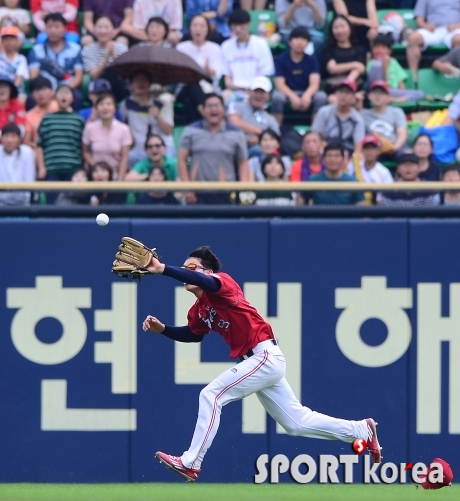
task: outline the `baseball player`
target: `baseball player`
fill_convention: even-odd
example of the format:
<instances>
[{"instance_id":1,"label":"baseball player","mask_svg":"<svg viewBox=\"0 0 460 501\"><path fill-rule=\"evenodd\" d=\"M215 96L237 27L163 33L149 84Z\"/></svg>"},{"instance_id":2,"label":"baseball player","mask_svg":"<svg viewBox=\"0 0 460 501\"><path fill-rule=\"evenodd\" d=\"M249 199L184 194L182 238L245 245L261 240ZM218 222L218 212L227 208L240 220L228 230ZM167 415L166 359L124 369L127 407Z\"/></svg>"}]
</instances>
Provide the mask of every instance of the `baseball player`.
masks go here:
<instances>
[{"instance_id":1,"label":"baseball player","mask_svg":"<svg viewBox=\"0 0 460 501\"><path fill-rule=\"evenodd\" d=\"M290 435L351 442L359 438L365 440L370 454L375 463L381 462L381 448L377 437L376 422L371 418L354 421L335 418L313 411L298 401L285 377L286 363L270 326L247 300L238 284L228 274L220 272L221 263L209 247L200 247L189 254L181 268L162 264L153 249L153 257L147 256L142 273L161 274L183 282L187 290L196 296L196 301L189 311L187 317L187 325L179 327L166 325L154 316L148 315L143 323L143 330L162 334L173 340L181 342L200 342L211 330L220 334L230 347L230 357L240 359L236 368L227 370L206 386L200 393L198 418L190 447L179 457L160 452L155 453L159 461L189 482L195 481L200 473L202 461L218 430L223 405L255 393L266 410ZM123 255L123 244L116 259L126 262L139 262ZM131 239L124 237L128 244Z\"/></svg>"}]
</instances>

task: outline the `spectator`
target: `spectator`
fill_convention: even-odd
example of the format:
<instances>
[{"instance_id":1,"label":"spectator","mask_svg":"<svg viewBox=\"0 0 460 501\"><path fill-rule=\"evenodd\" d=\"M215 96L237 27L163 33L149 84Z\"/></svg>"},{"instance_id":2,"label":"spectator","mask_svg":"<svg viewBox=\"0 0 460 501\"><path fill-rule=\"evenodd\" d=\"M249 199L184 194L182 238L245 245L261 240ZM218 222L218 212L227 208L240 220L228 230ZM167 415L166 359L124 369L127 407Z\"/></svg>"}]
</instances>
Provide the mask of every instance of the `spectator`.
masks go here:
<instances>
[{"instance_id":1,"label":"spectator","mask_svg":"<svg viewBox=\"0 0 460 501\"><path fill-rule=\"evenodd\" d=\"M2 142L0 146L0 182L31 182L35 181L35 160L33 151L28 145L21 145L21 132L18 126L13 123L4 125L1 131L1 136ZM21 192L17 191L9 192L0 192L0 206L16 206L29 205L31 196L30 192Z\"/></svg>"},{"instance_id":2,"label":"spectator","mask_svg":"<svg viewBox=\"0 0 460 501\"><path fill-rule=\"evenodd\" d=\"M442 174L442 181L447 182L460 183L460 167L457 165L451 165L444 168ZM456 190L450 190L443 193L443 205L450 206L460 206L460 191Z\"/></svg>"},{"instance_id":3,"label":"spectator","mask_svg":"<svg viewBox=\"0 0 460 501\"><path fill-rule=\"evenodd\" d=\"M359 45L363 46L367 51L369 48L369 42L374 40L378 33L379 24L375 0L333 0L333 8L336 14L346 16L352 25L355 31Z\"/></svg>"},{"instance_id":4,"label":"spectator","mask_svg":"<svg viewBox=\"0 0 460 501\"><path fill-rule=\"evenodd\" d=\"M65 85L60 85L56 91L56 98L59 108L57 112L45 115L42 119L38 129L37 160L38 178L53 181L70 181L74 171L82 167L82 152L81 143L84 121L79 114L71 111L73 96L72 89ZM57 193L47 193L47 203L54 203L57 197Z\"/></svg>"},{"instance_id":5,"label":"spectator","mask_svg":"<svg viewBox=\"0 0 460 501\"><path fill-rule=\"evenodd\" d=\"M406 192L400 191L388 192L380 192L377 202L379 205L386 206L412 207L417 206L435 206L440 204L440 197L438 193L417 191ZM396 173L396 182L421 182L419 175L420 170L419 159L414 153L405 153L398 158L398 163Z\"/></svg>"},{"instance_id":6,"label":"spectator","mask_svg":"<svg viewBox=\"0 0 460 501\"><path fill-rule=\"evenodd\" d=\"M249 158L249 181L263 181L265 178L262 172L261 167L263 160L269 155L279 155L279 152L281 140L279 134L270 129L267 129L261 133L259 137L259 145L261 153L259 155ZM290 166L291 162L289 156L283 156L282 159L287 177L290 175Z\"/></svg>"},{"instance_id":7,"label":"spectator","mask_svg":"<svg viewBox=\"0 0 460 501\"><path fill-rule=\"evenodd\" d=\"M42 44L35 44L29 54L29 60L30 78L35 78L40 74L50 80L54 89L63 84L72 89L73 95L73 104L74 110L80 109L82 104L83 98L79 88L82 82L83 75L83 71L80 46L73 42L64 40L64 36L67 22L61 13L52 13L46 15L44 20L48 39Z\"/></svg>"},{"instance_id":8,"label":"spectator","mask_svg":"<svg viewBox=\"0 0 460 501\"><path fill-rule=\"evenodd\" d=\"M456 77L460 77L460 46L455 46L457 47L452 48L448 53L437 59L435 59L432 65L432 68L442 73Z\"/></svg>"},{"instance_id":9,"label":"spectator","mask_svg":"<svg viewBox=\"0 0 460 501\"><path fill-rule=\"evenodd\" d=\"M382 80L372 81L369 91L368 97L372 105L371 109L365 109L360 112L364 120L366 132L375 135L379 140L381 144L381 153L390 157L398 153L405 147L407 139L407 121L404 113L400 108L389 106L391 99L389 93L389 88L387 83Z\"/></svg>"},{"instance_id":10,"label":"spectator","mask_svg":"<svg viewBox=\"0 0 460 501\"><path fill-rule=\"evenodd\" d=\"M226 90L223 91L224 98L227 102L233 97L237 99L244 99L247 97L251 83L256 76L270 76L274 74L274 64L272 55L268 44L265 40L258 36L249 34L250 18L249 13L242 10L234 10L229 17L229 23L233 36L222 44L223 64L223 71Z\"/></svg>"},{"instance_id":11,"label":"spectator","mask_svg":"<svg viewBox=\"0 0 460 501\"><path fill-rule=\"evenodd\" d=\"M178 200L171 191L162 192L156 191L150 191L146 193L139 194L136 201L137 204L146 205L175 205L179 204ZM164 170L159 166L153 166L147 176L147 180L150 182L164 182L166 179L166 175Z\"/></svg>"},{"instance_id":12,"label":"spectator","mask_svg":"<svg viewBox=\"0 0 460 501\"><path fill-rule=\"evenodd\" d=\"M82 140L83 144L83 156L85 161L90 167L96 163L101 162L106 162L112 169L114 179L122 181L125 177L128 169L128 156L130 148L133 142L129 126L115 119L116 106L116 102L113 94L103 94L97 98L96 107L96 111L100 119L87 123L83 132Z\"/></svg>"},{"instance_id":13,"label":"spectator","mask_svg":"<svg viewBox=\"0 0 460 501\"><path fill-rule=\"evenodd\" d=\"M302 140L302 149L303 157L296 160L292 163L291 168L290 180L293 182L308 181L311 175L317 174L321 172L326 168L322 160L322 156L324 147L324 142L320 133L315 131L310 130L305 133Z\"/></svg>"},{"instance_id":14,"label":"spectator","mask_svg":"<svg viewBox=\"0 0 460 501\"><path fill-rule=\"evenodd\" d=\"M360 154L361 150L361 142L365 134L365 127L363 118L353 107L355 101L356 83L345 79L340 81L335 94L338 103L324 106L320 109L313 122L312 129L322 134L326 141L329 142L333 140L340 141L350 154L355 153Z\"/></svg>"},{"instance_id":15,"label":"spectator","mask_svg":"<svg viewBox=\"0 0 460 501\"><path fill-rule=\"evenodd\" d=\"M91 195L84 191L78 190L72 191L60 192L56 200L55 205L62 206L85 205L89 205ZM89 179L87 173L85 169L78 169L72 174L71 181L77 183L87 183Z\"/></svg>"},{"instance_id":16,"label":"spectator","mask_svg":"<svg viewBox=\"0 0 460 501\"><path fill-rule=\"evenodd\" d=\"M25 9L19 8L20 0L4 0L4 7L0 7L0 26L4 27L13 25L18 27L22 35L21 38L27 37L30 33L30 19L29 12Z\"/></svg>"},{"instance_id":17,"label":"spectator","mask_svg":"<svg viewBox=\"0 0 460 501\"><path fill-rule=\"evenodd\" d=\"M263 10L266 8L267 0L240 0L240 7L246 11L255 10Z\"/></svg>"},{"instance_id":18,"label":"spectator","mask_svg":"<svg viewBox=\"0 0 460 501\"><path fill-rule=\"evenodd\" d=\"M30 5L33 22L39 34L36 39L37 43L41 44L45 43L49 36L46 27L46 17L50 14L60 14L65 20L65 33L64 38L69 42L78 43L80 42L78 21L77 16L79 4L79 0L31 0Z\"/></svg>"},{"instance_id":19,"label":"spectator","mask_svg":"<svg viewBox=\"0 0 460 501\"><path fill-rule=\"evenodd\" d=\"M146 41L141 43L142 45L159 46L167 48L171 48L172 47L171 43L167 41L168 36L169 32L169 27L167 22L163 18L158 16L154 16L149 19L145 28L147 39Z\"/></svg>"},{"instance_id":20,"label":"spectator","mask_svg":"<svg viewBox=\"0 0 460 501\"><path fill-rule=\"evenodd\" d=\"M129 154L129 163L131 167L138 161L144 157L144 146L147 136L151 134L159 134L165 142L168 155L174 155L175 151L172 134L174 123L172 106L168 106L159 100L153 99L150 93L151 78L149 74L141 71L138 71L132 74L130 81L130 87L133 94L123 101L120 106L120 113L124 122L130 127L134 140L134 145Z\"/></svg>"},{"instance_id":21,"label":"spectator","mask_svg":"<svg viewBox=\"0 0 460 501\"><path fill-rule=\"evenodd\" d=\"M378 158L381 152L381 144L379 140L376 136L371 134L366 136L363 140L362 145L362 159L354 155L348 165L348 173L357 178L360 182L373 183L393 183L393 177L389 169L379 162ZM374 192L365 192L365 198L368 205L373 205L379 194Z\"/></svg>"},{"instance_id":22,"label":"spectator","mask_svg":"<svg viewBox=\"0 0 460 501\"><path fill-rule=\"evenodd\" d=\"M165 155L166 150L165 143L162 137L156 134L149 135L145 142L145 149L146 157L136 163L126 176L126 181L140 181L147 180L149 175L153 168L158 167L164 172L165 178L168 181L175 181L178 177L177 158Z\"/></svg>"},{"instance_id":23,"label":"spectator","mask_svg":"<svg viewBox=\"0 0 460 501\"><path fill-rule=\"evenodd\" d=\"M316 182L320 181L335 182L358 182L356 178L344 172L343 167L346 155L345 150L339 143L328 143L324 149L323 160L325 168L322 172L310 176L309 181ZM309 194L310 198L310 204L317 205L362 205L366 203L362 192L354 191L314 191Z\"/></svg>"},{"instance_id":24,"label":"spectator","mask_svg":"<svg viewBox=\"0 0 460 501\"><path fill-rule=\"evenodd\" d=\"M265 129L270 129L279 134L280 131L278 123L274 116L267 112L265 109L270 98L270 93L272 89L271 81L266 77L260 76L254 78L250 85L250 93L247 101L237 102L233 102L229 105L228 116L229 122L245 132L248 149L249 157L261 155L261 150L259 144L259 136Z\"/></svg>"},{"instance_id":25,"label":"spectator","mask_svg":"<svg viewBox=\"0 0 460 501\"><path fill-rule=\"evenodd\" d=\"M182 181L234 181L238 179L242 181L248 181L248 169L246 141L243 132L231 124L225 121L225 110L222 97L216 94L208 94L203 105L203 120L193 123L185 129L181 140L178 161L179 174ZM228 194L222 193L213 194L201 193L188 193L185 198L189 204L202 203L229 204L231 200ZM190 172L187 166L187 160L190 156ZM235 167L235 160L237 164L237 173Z\"/></svg>"},{"instance_id":26,"label":"spectator","mask_svg":"<svg viewBox=\"0 0 460 501\"><path fill-rule=\"evenodd\" d=\"M110 191L108 192L97 192L90 196L90 203L92 206L107 205L114 205L124 204L126 201L126 194L114 191ZM101 161L94 164L90 167L89 174L90 180L96 182L109 182L113 181L113 171L109 164L103 161Z\"/></svg>"},{"instance_id":27,"label":"spectator","mask_svg":"<svg viewBox=\"0 0 460 501\"><path fill-rule=\"evenodd\" d=\"M92 106L89 108L83 108L79 110L79 113L86 122L91 122L99 118L96 108L96 103L100 95L108 93L112 93L112 88L111 84L108 80L104 79L97 79L92 81L91 81L88 87L88 91L87 98L91 102ZM122 120L120 113L116 110L115 118L120 121Z\"/></svg>"},{"instance_id":28,"label":"spectator","mask_svg":"<svg viewBox=\"0 0 460 501\"><path fill-rule=\"evenodd\" d=\"M414 83L418 83L418 69L421 56L421 51L435 44L445 44L449 49L460 44L460 3L456 0L417 0L414 11L415 16L418 29L409 35L407 50L406 49L408 66L412 70L414 77Z\"/></svg>"},{"instance_id":29,"label":"spectator","mask_svg":"<svg viewBox=\"0 0 460 501\"><path fill-rule=\"evenodd\" d=\"M394 181L391 173L388 168L381 164L378 160L381 150L381 144L378 138L373 133L365 136L362 142L362 159L356 162L351 161L348 166L348 171L350 175L354 176L360 181L368 183L391 183Z\"/></svg>"},{"instance_id":30,"label":"spectator","mask_svg":"<svg viewBox=\"0 0 460 501\"><path fill-rule=\"evenodd\" d=\"M433 156L434 146L431 138L426 134L419 134L415 140L413 146L413 152L419 159L419 167L420 169L418 175L419 179L423 181L439 181L441 176L441 169L438 163L434 160Z\"/></svg>"},{"instance_id":31,"label":"spectator","mask_svg":"<svg viewBox=\"0 0 460 501\"><path fill-rule=\"evenodd\" d=\"M168 23L169 29L167 40L174 46L180 41L182 37L183 19L182 0L134 0L133 11L133 29L130 35L139 40L146 40L147 38L145 30L148 20L152 17L156 16L161 17Z\"/></svg>"},{"instance_id":32,"label":"spectator","mask_svg":"<svg viewBox=\"0 0 460 501\"><path fill-rule=\"evenodd\" d=\"M18 90L11 79L6 76L0 75L0 128L2 128L9 123L15 123L20 129L22 136L25 130L24 126L25 122L25 110L24 105L17 100Z\"/></svg>"},{"instance_id":33,"label":"spectator","mask_svg":"<svg viewBox=\"0 0 460 501\"><path fill-rule=\"evenodd\" d=\"M26 98L24 86L24 81L29 79L29 71L26 57L19 53L20 48L22 43L20 37L21 33L17 26L7 26L0 29L1 43L3 50L0 54L0 75L6 75L13 81L19 92L19 99L21 102L25 102Z\"/></svg>"},{"instance_id":34,"label":"spectator","mask_svg":"<svg viewBox=\"0 0 460 501\"><path fill-rule=\"evenodd\" d=\"M325 77L326 91L329 93L334 92L337 87L339 81L344 78L357 83L360 87L363 82L366 69L366 64L367 56L365 47L358 45L354 36L353 29L347 17L338 14L331 23L328 43L328 47L325 52Z\"/></svg>"},{"instance_id":35,"label":"spectator","mask_svg":"<svg viewBox=\"0 0 460 501\"><path fill-rule=\"evenodd\" d=\"M30 82L30 91L36 105L26 113L25 124L25 132L24 143L34 148L37 146L38 134L38 129L42 119L46 114L53 113L59 110L58 104L54 98L55 92L54 94L51 83L46 77L38 76Z\"/></svg>"},{"instance_id":36,"label":"spectator","mask_svg":"<svg viewBox=\"0 0 460 501\"><path fill-rule=\"evenodd\" d=\"M391 35L379 34L374 40L372 51L373 58L367 63L368 82L373 82L377 80L385 81L388 85L389 93L392 101L397 101L401 102L408 101L417 101L423 99L424 95L423 91L418 90L406 89L404 81L408 78L407 71L403 69L397 60L391 56L392 52L393 38Z\"/></svg>"},{"instance_id":37,"label":"spectator","mask_svg":"<svg viewBox=\"0 0 460 501\"><path fill-rule=\"evenodd\" d=\"M277 190L274 186L274 190L258 191L256 196L255 205L262 206L279 206L294 205L296 204L295 193L289 191ZM261 169L264 177L264 181L268 183L283 183L286 175L284 163L279 155L271 154L266 156L262 162Z\"/></svg>"},{"instance_id":38,"label":"spectator","mask_svg":"<svg viewBox=\"0 0 460 501\"><path fill-rule=\"evenodd\" d=\"M271 109L279 124L282 124L285 104L289 101L293 110L304 113L311 109L313 116L317 113L320 107L327 103L327 97L325 93L319 90L320 84L320 72L317 60L314 56L304 54L309 40L309 31L300 26L294 28L289 35L289 42L290 50L283 53L275 59L275 85L276 89L273 94Z\"/></svg>"},{"instance_id":39,"label":"spectator","mask_svg":"<svg viewBox=\"0 0 460 501\"><path fill-rule=\"evenodd\" d=\"M201 119L201 108L206 93L219 89L219 81L222 75L222 52L221 47L217 44L208 40L210 32L210 22L202 15L196 15L190 21L190 34L191 40L182 42L177 45L176 49L186 54L196 61L198 65L202 68L213 82L213 86L204 80L196 84L190 84L184 85L177 96L177 100L184 104L187 123Z\"/></svg>"},{"instance_id":40,"label":"spectator","mask_svg":"<svg viewBox=\"0 0 460 501\"><path fill-rule=\"evenodd\" d=\"M113 21L106 14L98 18L94 25L94 34L96 38L96 42L90 44L84 47L82 51L82 56L84 71L88 73L93 80L101 78L106 69L107 65L111 63L116 58L128 50L126 45L113 40L113 34L114 28Z\"/></svg>"},{"instance_id":41,"label":"spectator","mask_svg":"<svg viewBox=\"0 0 460 501\"><path fill-rule=\"evenodd\" d=\"M231 33L228 23L229 16L233 9L233 0L186 0L186 15L188 19L192 19L196 15L201 14L208 20L212 28L210 36L210 40L218 44L222 43L225 39L229 38ZM188 28L183 33L188 34Z\"/></svg>"},{"instance_id":42,"label":"spectator","mask_svg":"<svg viewBox=\"0 0 460 501\"><path fill-rule=\"evenodd\" d=\"M310 33L311 37L308 41L312 40L315 55L318 61L323 60L321 56L324 42L324 35L322 31L326 21L327 9L325 0L275 0L275 7L279 28L283 41L286 43L291 39L290 34L294 28L302 27Z\"/></svg>"},{"instance_id":43,"label":"spectator","mask_svg":"<svg viewBox=\"0 0 460 501\"><path fill-rule=\"evenodd\" d=\"M133 0L118 0L109 2L98 0L83 0L83 20L84 26L88 33L82 40L82 45L86 45L92 42L96 38L93 37L94 29L94 21L106 14L112 21L114 26L113 37L118 41L128 45L128 39L127 37L132 29L133 5Z\"/></svg>"}]
</instances>

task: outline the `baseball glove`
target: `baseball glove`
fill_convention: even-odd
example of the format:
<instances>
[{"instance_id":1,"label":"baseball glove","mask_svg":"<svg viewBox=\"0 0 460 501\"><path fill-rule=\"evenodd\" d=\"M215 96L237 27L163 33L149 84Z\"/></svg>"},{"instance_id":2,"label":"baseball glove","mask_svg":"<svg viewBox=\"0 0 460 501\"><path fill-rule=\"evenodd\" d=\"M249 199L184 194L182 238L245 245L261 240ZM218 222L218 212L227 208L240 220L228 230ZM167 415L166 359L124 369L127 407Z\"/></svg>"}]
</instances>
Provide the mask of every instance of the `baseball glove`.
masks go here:
<instances>
[{"instance_id":1,"label":"baseball glove","mask_svg":"<svg viewBox=\"0 0 460 501\"><path fill-rule=\"evenodd\" d=\"M112 268L112 272L121 277L131 279L140 279L145 275L150 273L146 268L149 264L153 256L157 259L161 257L156 253L155 248L150 249L140 242L130 237L123 237L122 242L119 247L115 257Z\"/></svg>"}]
</instances>

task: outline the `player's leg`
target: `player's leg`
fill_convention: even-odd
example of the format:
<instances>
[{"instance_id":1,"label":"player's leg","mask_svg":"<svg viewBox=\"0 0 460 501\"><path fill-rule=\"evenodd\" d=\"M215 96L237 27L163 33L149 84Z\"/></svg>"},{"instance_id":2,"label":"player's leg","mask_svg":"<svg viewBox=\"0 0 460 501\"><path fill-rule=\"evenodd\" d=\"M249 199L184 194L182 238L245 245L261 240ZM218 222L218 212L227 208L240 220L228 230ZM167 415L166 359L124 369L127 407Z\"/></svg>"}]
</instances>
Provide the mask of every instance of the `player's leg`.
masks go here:
<instances>
[{"instance_id":1,"label":"player's leg","mask_svg":"<svg viewBox=\"0 0 460 501\"><path fill-rule=\"evenodd\" d=\"M335 418L312 410L307 407L302 405L296 397L285 377L283 377L280 381L270 387L257 392L257 396L264 407L267 411L286 431L289 435L330 440L341 440L347 442L352 442L358 438L363 438L367 440L368 434L366 420L354 421Z\"/></svg>"},{"instance_id":2,"label":"player's leg","mask_svg":"<svg viewBox=\"0 0 460 501\"><path fill-rule=\"evenodd\" d=\"M181 458L184 464L193 468L199 468L206 452L210 446L217 432L220 422L220 415L223 406L233 401L239 400L259 390L277 382L284 376L285 368L284 364L277 365L272 362L273 356L266 350L261 353L253 356L224 372L204 388L200 393L198 419L190 447Z\"/></svg>"}]
</instances>

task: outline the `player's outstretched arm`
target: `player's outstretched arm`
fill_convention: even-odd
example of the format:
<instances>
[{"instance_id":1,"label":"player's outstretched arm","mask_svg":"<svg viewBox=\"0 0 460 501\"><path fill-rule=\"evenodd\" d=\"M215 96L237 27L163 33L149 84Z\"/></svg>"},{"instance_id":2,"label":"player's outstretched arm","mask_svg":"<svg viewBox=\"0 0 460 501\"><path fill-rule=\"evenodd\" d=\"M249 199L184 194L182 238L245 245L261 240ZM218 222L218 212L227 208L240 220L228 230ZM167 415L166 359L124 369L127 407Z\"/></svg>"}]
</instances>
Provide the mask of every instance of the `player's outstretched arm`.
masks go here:
<instances>
[{"instance_id":1,"label":"player's outstretched arm","mask_svg":"<svg viewBox=\"0 0 460 501\"><path fill-rule=\"evenodd\" d=\"M165 325L155 317L148 315L143 323L143 331L150 331L156 333L160 333L169 338L176 341L188 343L193 342L200 342L204 339L204 334L194 334L188 325L179 327L169 326Z\"/></svg>"},{"instance_id":2,"label":"player's outstretched arm","mask_svg":"<svg viewBox=\"0 0 460 501\"><path fill-rule=\"evenodd\" d=\"M146 269L153 274L162 274L170 277L187 284L199 286L202 289L208 292L216 292L220 289L221 285L220 281L215 277L194 271L178 267L162 264L159 260L154 257L152 257L150 264Z\"/></svg>"}]
</instances>

